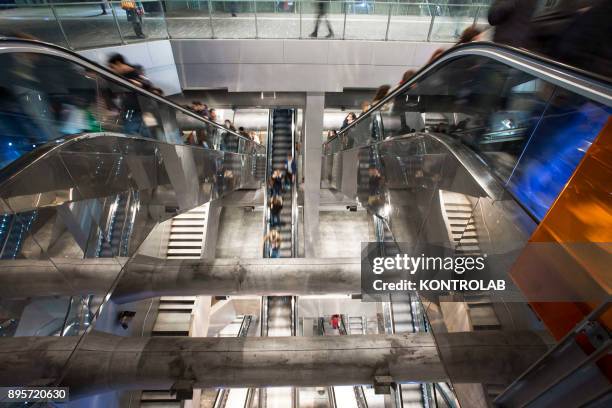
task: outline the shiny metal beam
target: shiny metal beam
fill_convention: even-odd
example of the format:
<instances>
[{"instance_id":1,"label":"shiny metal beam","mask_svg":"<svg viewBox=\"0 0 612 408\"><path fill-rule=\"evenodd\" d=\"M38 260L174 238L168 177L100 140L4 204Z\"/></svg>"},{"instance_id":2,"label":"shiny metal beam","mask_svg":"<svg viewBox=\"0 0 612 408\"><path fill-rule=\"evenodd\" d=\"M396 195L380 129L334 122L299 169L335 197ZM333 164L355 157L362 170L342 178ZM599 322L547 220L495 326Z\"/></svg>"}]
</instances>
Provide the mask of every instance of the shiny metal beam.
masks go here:
<instances>
[{"instance_id":1,"label":"shiny metal beam","mask_svg":"<svg viewBox=\"0 0 612 408\"><path fill-rule=\"evenodd\" d=\"M179 337L128 338L96 333L86 336L66 367L65 362L79 339L73 338L4 338L0 340L0 365L12 369L0 371L0 386L55 382L70 387L71 395L95 393L119 389L167 389L179 384L197 388L216 387L315 386L372 384L375 376L389 376L395 382L435 382L451 380L455 382L485 382L491 384L506 383L517 375L547 349L537 333L522 331L510 332L484 331L463 333L441 333L436 335L437 346L430 334L416 333L397 335L335 336L321 337L187 338Z\"/></svg>"},{"instance_id":2,"label":"shiny metal beam","mask_svg":"<svg viewBox=\"0 0 612 408\"><path fill-rule=\"evenodd\" d=\"M267 294L290 295L305 295L335 293L348 294L360 292L360 260L355 258L309 259L300 258L286 259L217 259L212 261L196 260L170 260L141 256L137 256L129 262L113 294L114 300L121 303L156 296L183 295L263 295ZM6 299L27 297L105 294L128 258L104 258L78 260L59 258L52 258L46 261L30 260L14 260L0 261L0 298Z\"/></svg>"}]
</instances>

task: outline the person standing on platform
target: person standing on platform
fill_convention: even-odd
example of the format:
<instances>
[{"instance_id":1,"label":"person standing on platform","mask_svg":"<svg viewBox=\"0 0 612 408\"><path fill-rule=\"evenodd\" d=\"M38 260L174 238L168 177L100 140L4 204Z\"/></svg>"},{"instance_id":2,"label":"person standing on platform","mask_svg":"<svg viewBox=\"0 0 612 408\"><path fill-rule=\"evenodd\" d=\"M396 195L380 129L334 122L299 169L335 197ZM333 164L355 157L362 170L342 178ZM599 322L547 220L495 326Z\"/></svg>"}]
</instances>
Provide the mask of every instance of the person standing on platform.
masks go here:
<instances>
[{"instance_id":1,"label":"person standing on platform","mask_svg":"<svg viewBox=\"0 0 612 408\"><path fill-rule=\"evenodd\" d=\"M142 6L142 4L133 0L121 0L121 8L126 11L127 18L128 22L132 23L133 30L138 38L144 38L146 37L143 31L142 26L142 17L144 13L144 9Z\"/></svg>"}]
</instances>

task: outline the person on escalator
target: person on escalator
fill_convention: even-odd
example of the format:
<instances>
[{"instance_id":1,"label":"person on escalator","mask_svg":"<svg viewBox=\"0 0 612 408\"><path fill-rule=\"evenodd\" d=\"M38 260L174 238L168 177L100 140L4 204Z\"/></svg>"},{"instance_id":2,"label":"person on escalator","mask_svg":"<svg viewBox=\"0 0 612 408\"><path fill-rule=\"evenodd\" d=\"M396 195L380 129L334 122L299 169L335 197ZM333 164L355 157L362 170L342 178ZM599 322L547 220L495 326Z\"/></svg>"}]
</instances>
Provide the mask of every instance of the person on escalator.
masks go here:
<instances>
[{"instance_id":1,"label":"person on escalator","mask_svg":"<svg viewBox=\"0 0 612 408\"><path fill-rule=\"evenodd\" d=\"M224 121L224 125L226 128L235 132L236 130L235 126L234 125L231 120L227 119Z\"/></svg>"},{"instance_id":2,"label":"person on escalator","mask_svg":"<svg viewBox=\"0 0 612 408\"><path fill-rule=\"evenodd\" d=\"M250 133L246 131L244 127L240 126L238 129L238 133L244 137L248 139L253 140L253 139Z\"/></svg>"},{"instance_id":3,"label":"person on escalator","mask_svg":"<svg viewBox=\"0 0 612 408\"><path fill-rule=\"evenodd\" d=\"M118 53L112 53L107 61L108 68L114 73L124 78L133 84L147 90L152 86L149 80L142 75L142 67L128 63L124 56Z\"/></svg>"},{"instance_id":4,"label":"person on escalator","mask_svg":"<svg viewBox=\"0 0 612 408\"><path fill-rule=\"evenodd\" d=\"M526 45L526 41L528 37L531 18L538 2L531 0L496 0L489 9L488 16L489 23L494 29L493 41L517 47L522 47Z\"/></svg>"},{"instance_id":5,"label":"person on escalator","mask_svg":"<svg viewBox=\"0 0 612 408\"><path fill-rule=\"evenodd\" d=\"M203 117L208 117L208 108L206 105L199 101L193 101L189 109L195 113Z\"/></svg>"},{"instance_id":6,"label":"person on escalator","mask_svg":"<svg viewBox=\"0 0 612 408\"><path fill-rule=\"evenodd\" d=\"M340 319L338 314L333 314L330 320L330 323L332 327L332 329L337 330L339 330L339 325Z\"/></svg>"},{"instance_id":7,"label":"person on escalator","mask_svg":"<svg viewBox=\"0 0 612 408\"><path fill-rule=\"evenodd\" d=\"M280 195L282 194L283 186L283 176L280 170L276 169L273 173L271 177L271 195Z\"/></svg>"},{"instance_id":8,"label":"person on escalator","mask_svg":"<svg viewBox=\"0 0 612 408\"><path fill-rule=\"evenodd\" d=\"M270 221L270 225L272 228L281 226L281 221L280 216L283 206L283 201L281 196L275 195L270 199L270 213L271 217Z\"/></svg>"},{"instance_id":9,"label":"person on escalator","mask_svg":"<svg viewBox=\"0 0 612 408\"><path fill-rule=\"evenodd\" d=\"M357 118L354 112L349 112L345 118L341 126L341 130L342 130L354 122Z\"/></svg>"},{"instance_id":10,"label":"person on escalator","mask_svg":"<svg viewBox=\"0 0 612 408\"><path fill-rule=\"evenodd\" d=\"M270 258L280 258L281 237L280 232L275 229L271 229L264 237L264 246Z\"/></svg>"},{"instance_id":11,"label":"person on escalator","mask_svg":"<svg viewBox=\"0 0 612 408\"><path fill-rule=\"evenodd\" d=\"M285 162L285 188L290 188L292 184L295 180L296 168L296 163L291 153L288 153L287 158Z\"/></svg>"},{"instance_id":12,"label":"person on escalator","mask_svg":"<svg viewBox=\"0 0 612 408\"><path fill-rule=\"evenodd\" d=\"M384 204L383 183L382 175L376 167L372 166L368 170L368 175L369 179L368 182L369 186L368 205L375 211Z\"/></svg>"},{"instance_id":13,"label":"person on escalator","mask_svg":"<svg viewBox=\"0 0 612 408\"><path fill-rule=\"evenodd\" d=\"M461 34L454 46L469 43L475 41L479 41L479 38L483 35L483 31L475 25L473 25L466 28ZM426 65L428 65L434 62L447 50L443 48L437 48L431 56Z\"/></svg>"},{"instance_id":14,"label":"person on escalator","mask_svg":"<svg viewBox=\"0 0 612 408\"><path fill-rule=\"evenodd\" d=\"M612 77L612 48L610 44L612 38L610 26L610 17L612 13L612 0L594 0L583 4L579 2L561 4L561 9L570 8L563 13L559 10L559 22L553 25L547 16L532 20L530 32L529 45L533 50L550 56L554 59L573 66L608 77ZM572 14L565 14L570 10Z\"/></svg>"},{"instance_id":15,"label":"person on escalator","mask_svg":"<svg viewBox=\"0 0 612 408\"><path fill-rule=\"evenodd\" d=\"M123 131L128 134L139 134L145 137L151 137L151 134L143 119L143 110L137 93L126 88L121 93L121 116L123 120ZM107 63L110 70L137 86L149 91L154 91L153 86L147 78L143 76L142 69L134 65L129 64L122 55L118 53L114 53L108 58Z\"/></svg>"},{"instance_id":16,"label":"person on escalator","mask_svg":"<svg viewBox=\"0 0 612 408\"><path fill-rule=\"evenodd\" d=\"M378 88L374 97L370 104L370 107L375 105L385 98L389 92L392 86L388 85L383 85Z\"/></svg>"}]
</instances>

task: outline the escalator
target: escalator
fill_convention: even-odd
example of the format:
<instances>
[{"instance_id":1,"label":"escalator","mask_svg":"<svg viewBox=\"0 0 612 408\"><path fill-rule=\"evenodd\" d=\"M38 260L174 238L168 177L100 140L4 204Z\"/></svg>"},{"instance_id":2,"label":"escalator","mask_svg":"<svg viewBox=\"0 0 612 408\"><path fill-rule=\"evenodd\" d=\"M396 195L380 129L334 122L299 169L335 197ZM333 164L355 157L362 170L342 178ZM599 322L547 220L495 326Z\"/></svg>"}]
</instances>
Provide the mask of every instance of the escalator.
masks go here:
<instances>
[{"instance_id":1,"label":"escalator","mask_svg":"<svg viewBox=\"0 0 612 408\"><path fill-rule=\"evenodd\" d=\"M242 388L235 388L231 389L223 389L219 390L216 397L212 408L240 408L247 407L250 391L250 389ZM249 315L244 316L237 316L234 322L219 334L220 337L246 337L252 324L253 317ZM236 327L232 330L232 326Z\"/></svg>"},{"instance_id":2,"label":"escalator","mask_svg":"<svg viewBox=\"0 0 612 408\"><path fill-rule=\"evenodd\" d=\"M290 109L275 109L272 113L271 167L272 170L285 171L285 164L288 156L294 157L294 137L293 133L294 121L294 110ZM295 257L294 238L294 223L293 219L294 197L294 187L292 183L290 188L284 188L281 194L283 205L280 215L281 226L278 229L281 236L281 244L279 257L284 258Z\"/></svg>"},{"instance_id":3,"label":"escalator","mask_svg":"<svg viewBox=\"0 0 612 408\"><path fill-rule=\"evenodd\" d=\"M264 251L264 257L290 258L296 255L296 227L295 218L297 190L295 183L283 180L280 190L268 189L266 200L265 233L269 234L273 231L279 235L280 246L273 252L270 247L270 242ZM275 109L270 112L269 128L267 177L269 181L276 171L285 174L288 157L295 158L295 125L296 113L294 109ZM280 337L296 335L296 313L297 297L287 296L267 296L262 299L262 309L266 313L262 318L262 336ZM297 388L268 388L260 390L260 397L259 401L262 407L280 407L297 406ZM282 201L282 206L277 221L273 218L269 204L279 197Z\"/></svg>"},{"instance_id":4,"label":"escalator","mask_svg":"<svg viewBox=\"0 0 612 408\"><path fill-rule=\"evenodd\" d=\"M389 333L415 333L425 329L419 324L420 319L416 318L419 313L419 308L417 302L412 302L412 298L416 297L416 293L402 294L398 296L389 295L389 301L384 304L388 309L388 315L391 321L386 325ZM429 406L429 400L426 396L430 388L430 384L423 384L414 383L410 384L398 384L399 390L395 396L396 405L399 407L412 408L420 408ZM394 236L385 210L385 212L382 216L378 214L374 216L374 224L382 255L386 257L393 257L401 253L399 245Z\"/></svg>"},{"instance_id":5,"label":"escalator","mask_svg":"<svg viewBox=\"0 0 612 408\"><path fill-rule=\"evenodd\" d=\"M322 180L329 180L331 187L361 202L389 231L403 252L436 256L475 257L488 255L486 271L506 283L506 292L479 291L442 293L420 293L434 338L438 332L529 330L548 330L547 334L564 341L547 354L545 359L514 383L479 384L469 389L455 390L462 405L469 405L469 392L478 392L488 404L521 401L521 406L598 406L605 400L602 384L610 384L607 371L599 369L608 346L591 337L586 347L578 332L597 321L595 331L609 339L611 329L609 321L600 317L609 309L609 292L600 284L607 274L601 266L609 262L610 223L593 221L601 215L609 220L612 206L601 199L609 193L612 176L609 151L612 145L612 88L610 79L562 64L529 52L495 44L477 42L451 48L324 145ZM411 329L408 309L392 302L390 314L407 315L396 330ZM445 386L435 384L428 395L447 395ZM380 242L390 241L382 227L377 235ZM547 392L552 388L565 390L555 398ZM461 311L446 321L442 315ZM587 390L575 384L591 384L594 388ZM552 367L565 367L562 375ZM538 384L528 380L540 376Z\"/></svg>"},{"instance_id":6,"label":"escalator","mask_svg":"<svg viewBox=\"0 0 612 408\"><path fill-rule=\"evenodd\" d=\"M13 231L2 229L0 239L9 243L16 239L20 244L49 223L52 218L61 218L66 229L88 257L130 256L155 224L240 188L257 188L260 182L264 147L185 109L167 99L143 89L88 60L62 48L34 41L2 39L0 57L3 75L0 83L0 196L3 201L2 212L4 217L15 217ZM12 244L6 244L5 256L17 256ZM24 226L30 229L24 236Z\"/></svg>"},{"instance_id":7,"label":"escalator","mask_svg":"<svg viewBox=\"0 0 612 408\"><path fill-rule=\"evenodd\" d=\"M285 172L288 155L293 158L295 153L294 144L294 109L276 109L271 112L271 129L268 149L268 178L272 178L274 171ZM266 231L275 230L280 234L280 247L274 257L289 258L295 256L294 234L294 219L295 201L294 196L296 188L295 183L288 183L284 182L279 195L282 200L282 207L279 218L280 224L272 224L271 210L267 206ZM283 296L279 297L271 296L267 298L268 313L267 311L268 322L266 335L275 336L292 336L291 306L294 301L291 297ZM273 199L272 191L268 191L267 202ZM270 256L270 252L266 251L265 256Z\"/></svg>"},{"instance_id":8,"label":"escalator","mask_svg":"<svg viewBox=\"0 0 612 408\"><path fill-rule=\"evenodd\" d=\"M295 336L296 297L286 296L268 296L262 298L262 315L261 336L280 337ZM258 407L268 407L268 408L297 406L297 389L289 387L264 388L259 390L259 396Z\"/></svg>"},{"instance_id":9,"label":"escalator","mask_svg":"<svg viewBox=\"0 0 612 408\"><path fill-rule=\"evenodd\" d=\"M257 189L262 186L265 163L265 147L196 114L159 95L146 90L73 52L41 42L17 39L0 39L0 258L35 263L57 257L77 265L87 258L94 258L98 264L109 265L112 272L96 279L104 291L80 296L51 296L48 301L0 299L0 323L3 335L35 336L48 331L43 326L51 321L62 322L59 330L53 329L52 334L77 337L74 348L79 347L104 310L115 314L106 321L126 331L130 314L118 318L113 308L103 308L110 300L127 264L138 262L158 262L166 257L167 245L146 241L160 239L152 231L163 222L240 189ZM35 308L45 322L30 324L26 319L28 308ZM72 286L68 278L58 277L66 287Z\"/></svg>"}]
</instances>

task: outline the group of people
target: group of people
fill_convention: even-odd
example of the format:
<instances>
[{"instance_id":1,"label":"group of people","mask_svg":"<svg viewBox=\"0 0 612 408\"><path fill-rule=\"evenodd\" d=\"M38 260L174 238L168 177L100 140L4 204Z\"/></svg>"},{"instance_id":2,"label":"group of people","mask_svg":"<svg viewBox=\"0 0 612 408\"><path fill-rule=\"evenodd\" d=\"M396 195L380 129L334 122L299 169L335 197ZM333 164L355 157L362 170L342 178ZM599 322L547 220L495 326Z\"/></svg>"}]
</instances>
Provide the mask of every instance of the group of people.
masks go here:
<instances>
[{"instance_id":1,"label":"group of people","mask_svg":"<svg viewBox=\"0 0 612 408\"><path fill-rule=\"evenodd\" d=\"M137 133L146 137L150 136L150 124L157 121L153 113L143 110L137 95L128 93L121 98L122 110L125 114L123 119L124 131L129 134ZM227 137L218 127L208 124L194 130L187 131L183 136L183 141L188 144L223 150L232 150L232 146L237 148L238 142L232 143L232 138ZM134 84L146 90L159 95L163 95L162 90L154 85L145 75L142 67L128 63L123 55L116 53L108 58L107 63L110 70ZM184 107L213 122L218 123L218 118L216 110L199 101L193 101L191 105ZM227 129L238 133L247 139L259 142L256 132L248 132L242 127L236 129L231 120L226 119L222 125Z\"/></svg>"},{"instance_id":2,"label":"group of people","mask_svg":"<svg viewBox=\"0 0 612 408\"><path fill-rule=\"evenodd\" d=\"M280 255L280 250L282 241L280 231L282 225L281 216L281 212L283 208L283 192L287 191L291 191L292 186L296 181L297 164L292 155L292 153L288 153L287 157L284 163L283 169L274 169L267 183L269 200L268 207L270 216L269 223L269 231L264 237L264 246L270 258L278 258Z\"/></svg>"},{"instance_id":3,"label":"group of people","mask_svg":"<svg viewBox=\"0 0 612 408\"><path fill-rule=\"evenodd\" d=\"M199 101L193 101L190 105L184 107L195 113L215 123L219 123L216 109L207 107L208 105ZM227 129L237 133L244 137L257 143L260 143L259 137L255 130L248 131L242 126L236 128L233 122L229 119L225 119L222 125ZM193 137L197 136L194 131L193 135L188 135L188 142L195 144L201 144L203 142L193 143Z\"/></svg>"}]
</instances>

